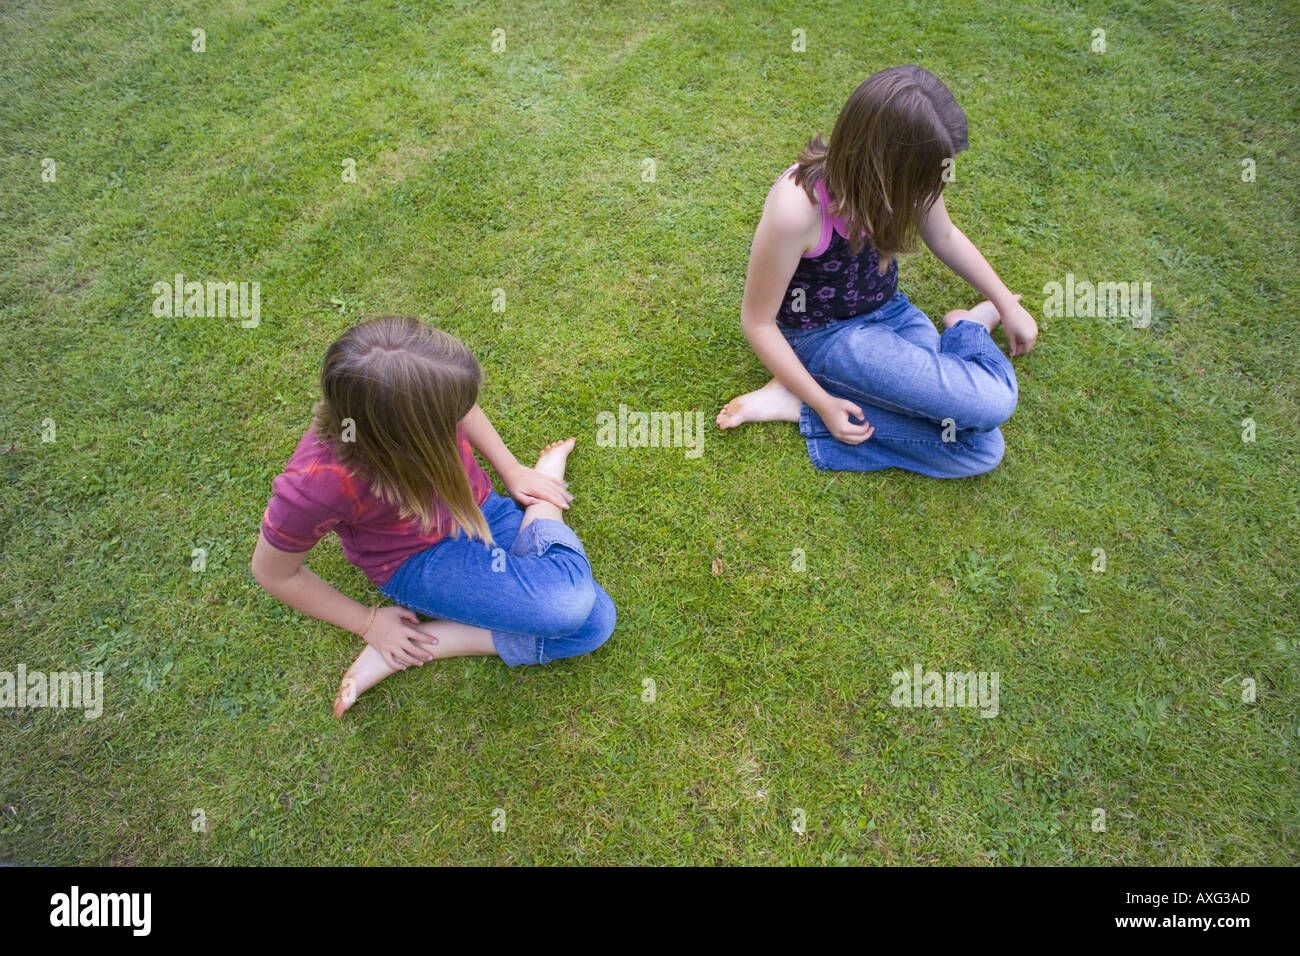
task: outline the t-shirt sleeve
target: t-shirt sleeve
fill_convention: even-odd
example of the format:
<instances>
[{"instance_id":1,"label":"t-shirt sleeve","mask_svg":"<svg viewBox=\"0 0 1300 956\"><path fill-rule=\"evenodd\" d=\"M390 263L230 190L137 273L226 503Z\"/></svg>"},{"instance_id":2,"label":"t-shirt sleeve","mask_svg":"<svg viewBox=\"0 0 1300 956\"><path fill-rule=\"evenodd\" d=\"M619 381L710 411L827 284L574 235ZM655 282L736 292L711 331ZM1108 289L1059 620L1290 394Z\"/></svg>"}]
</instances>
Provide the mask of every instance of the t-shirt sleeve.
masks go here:
<instances>
[{"instance_id":1,"label":"t-shirt sleeve","mask_svg":"<svg viewBox=\"0 0 1300 956\"><path fill-rule=\"evenodd\" d=\"M264 512L261 530L268 543L279 550L298 553L308 551L325 535L347 519L346 506L348 502L340 481L341 476L332 468L310 468L305 472L289 469L276 478L272 486L272 495Z\"/></svg>"}]
</instances>

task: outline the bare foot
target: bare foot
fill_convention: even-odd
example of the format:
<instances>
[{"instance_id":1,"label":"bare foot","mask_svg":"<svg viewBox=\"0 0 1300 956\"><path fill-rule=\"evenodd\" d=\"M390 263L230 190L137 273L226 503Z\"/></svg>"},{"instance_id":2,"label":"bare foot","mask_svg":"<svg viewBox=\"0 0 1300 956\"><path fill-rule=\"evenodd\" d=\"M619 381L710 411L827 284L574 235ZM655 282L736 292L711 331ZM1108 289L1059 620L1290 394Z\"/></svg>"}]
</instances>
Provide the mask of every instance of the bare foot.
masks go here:
<instances>
[{"instance_id":1,"label":"bare foot","mask_svg":"<svg viewBox=\"0 0 1300 956\"><path fill-rule=\"evenodd\" d=\"M534 469L547 476L562 480L565 473L567 458L575 446L576 439L574 437L552 443L542 450Z\"/></svg>"},{"instance_id":2,"label":"bare foot","mask_svg":"<svg viewBox=\"0 0 1300 956\"><path fill-rule=\"evenodd\" d=\"M333 707L334 717L339 718L354 704L360 695L397 671L385 661L378 651L368 644L344 675Z\"/></svg>"},{"instance_id":3,"label":"bare foot","mask_svg":"<svg viewBox=\"0 0 1300 956\"><path fill-rule=\"evenodd\" d=\"M985 300L969 310L955 309L945 314L942 321L945 328L950 328L957 322L963 320L974 321L984 325L990 334L1001 320L1000 314L991 301ZM1013 297L1019 302L1021 295L1017 294Z\"/></svg>"},{"instance_id":4,"label":"bare foot","mask_svg":"<svg viewBox=\"0 0 1300 956\"><path fill-rule=\"evenodd\" d=\"M761 389L747 393L731 400L718 414L715 422L722 430L750 422L773 421L799 422L802 401L774 378Z\"/></svg>"},{"instance_id":5,"label":"bare foot","mask_svg":"<svg viewBox=\"0 0 1300 956\"><path fill-rule=\"evenodd\" d=\"M436 639L436 643L424 646L436 660L459 657L496 655L496 651L491 630L448 620L434 619L414 625L415 629ZM381 654L368 644L343 677L334 705L334 715L339 718L354 704L359 696L399 670L387 664Z\"/></svg>"}]
</instances>

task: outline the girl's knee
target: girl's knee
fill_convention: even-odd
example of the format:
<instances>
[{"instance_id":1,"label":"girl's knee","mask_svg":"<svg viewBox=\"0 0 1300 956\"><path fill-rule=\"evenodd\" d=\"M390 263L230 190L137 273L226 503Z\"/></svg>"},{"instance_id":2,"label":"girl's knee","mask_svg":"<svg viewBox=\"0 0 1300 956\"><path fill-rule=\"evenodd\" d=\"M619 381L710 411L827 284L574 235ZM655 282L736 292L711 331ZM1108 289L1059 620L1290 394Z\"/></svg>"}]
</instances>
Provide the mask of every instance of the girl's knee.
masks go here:
<instances>
[{"instance_id":1,"label":"girl's knee","mask_svg":"<svg viewBox=\"0 0 1300 956\"><path fill-rule=\"evenodd\" d=\"M614 632L617 620L617 613L613 601L603 589L595 585L595 597L591 613L583 628L589 638L595 642L591 649L599 646L606 642Z\"/></svg>"},{"instance_id":2,"label":"girl's knee","mask_svg":"<svg viewBox=\"0 0 1300 956\"><path fill-rule=\"evenodd\" d=\"M1007 388L996 391L991 390L976 401L971 402L972 407L956 421L957 429L979 433L989 433L997 429L1011 417L1018 403L1018 395L1014 390Z\"/></svg>"},{"instance_id":3,"label":"girl's knee","mask_svg":"<svg viewBox=\"0 0 1300 956\"><path fill-rule=\"evenodd\" d=\"M1005 455L1005 441L999 429L995 427L990 431L977 434L964 444L960 470L953 477L969 477L989 472L996 468Z\"/></svg>"},{"instance_id":4,"label":"girl's knee","mask_svg":"<svg viewBox=\"0 0 1300 956\"><path fill-rule=\"evenodd\" d=\"M541 636L558 637L569 635L583 628L591 617L597 601L596 586L589 577L578 577L548 590L541 602L536 630Z\"/></svg>"},{"instance_id":5,"label":"girl's knee","mask_svg":"<svg viewBox=\"0 0 1300 956\"><path fill-rule=\"evenodd\" d=\"M613 602L599 586L595 584L593 602L586 620L571 633L559 637L543 639L541 650L543 661L580 656L592 652L604 644L614 632L617 616Z\"/></svg>"},{"instance_id":6,"label":"girl's knee","mask_svg":"<svg viewBox=\"0 0 1300 956\"><path fill-rule=\"evenodd\" d=\"M995 421L989 430L995 430L1011 418L1018 404L1018 394L1015 390L1008 388L991 402L992 406L990 419Z\"/></svg>"}]
</instances>

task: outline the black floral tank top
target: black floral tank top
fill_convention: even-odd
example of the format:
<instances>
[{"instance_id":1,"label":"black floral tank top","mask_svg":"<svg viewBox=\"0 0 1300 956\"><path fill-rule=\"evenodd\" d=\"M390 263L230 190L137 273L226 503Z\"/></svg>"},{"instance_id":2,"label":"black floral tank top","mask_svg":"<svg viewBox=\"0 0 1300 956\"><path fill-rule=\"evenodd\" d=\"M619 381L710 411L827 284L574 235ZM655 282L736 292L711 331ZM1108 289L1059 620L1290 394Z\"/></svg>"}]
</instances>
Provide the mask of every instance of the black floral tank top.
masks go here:
<instances>
[{"instance_id":1,"label":"black floral tank top","mask_svg":"<svg viewBox=\"0 0 1300 956\"><path fill-rule=\"evenodd\" d=\"M828 196L823 182L818 180L814 187L822 212L822 231L817 247L802 257L788 287L777 315L779 325L795 329L809 329L872 312L892 299L897 289L897 259L892 260L883 276L879 271L879 255L868 243L855 257L851 252L844 219L830 215ZM786 175L796 168L797 164L781 175Z\"/></svg>"}]
</instances>

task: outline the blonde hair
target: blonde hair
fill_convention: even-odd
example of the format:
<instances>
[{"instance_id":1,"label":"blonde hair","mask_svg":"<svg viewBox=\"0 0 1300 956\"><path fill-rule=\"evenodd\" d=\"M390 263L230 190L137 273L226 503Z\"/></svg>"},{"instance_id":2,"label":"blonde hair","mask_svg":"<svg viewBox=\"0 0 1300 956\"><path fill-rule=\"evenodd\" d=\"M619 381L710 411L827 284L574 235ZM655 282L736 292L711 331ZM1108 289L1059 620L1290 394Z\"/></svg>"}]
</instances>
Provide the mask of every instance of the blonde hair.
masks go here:
<instances>
[{"instance_id":1,"label":"blonde hair","mask_svg":"<svg viewBox=\"0 0 1300 956\"><path fill-rule=\"evenodd\" d=\"M856 255L869 242L883 258L913 251L921 223L944 188L944 171L968 145L966 116L946 86L934 75L915 65L880 70L858 86L844 104L827 145L819 136L809 141L800 155L795 180L816 203L815 183L821 179L845 221L852 253Z\"/></svg>"},{"instance_id":2,"label":"blonde hair","mask_svg":"<svg viewBox=\"0 0 1300 956\"><path fill-rule=\"evenodd\" d=\"M381 316L347 330L327 350L321 374L321 399L314 408L312 427L318 438L331 443L341 464L370 483L371 491L396 508L404 519L418 518L426 535L435 529L446 536L461 528L470 538L492 544L491 531L473 496L460 451L457 426L476 403L483 375L478 362L461 341L410 316ZM453 526L443 528L437 504L445 504ZM352 422L350 441L344 439L348 419Z\"/></svg>"}]
</instances>

